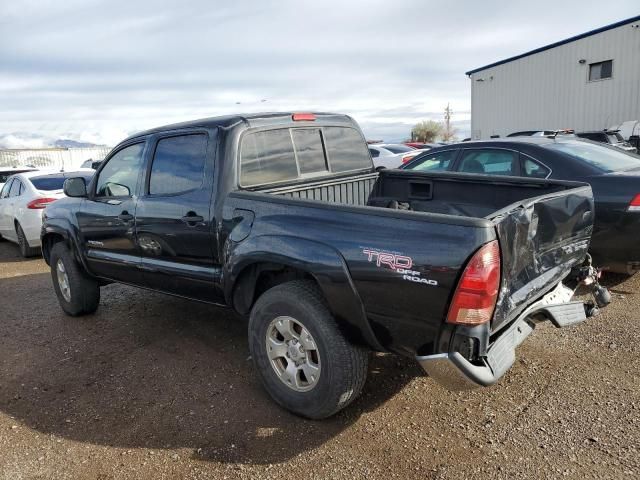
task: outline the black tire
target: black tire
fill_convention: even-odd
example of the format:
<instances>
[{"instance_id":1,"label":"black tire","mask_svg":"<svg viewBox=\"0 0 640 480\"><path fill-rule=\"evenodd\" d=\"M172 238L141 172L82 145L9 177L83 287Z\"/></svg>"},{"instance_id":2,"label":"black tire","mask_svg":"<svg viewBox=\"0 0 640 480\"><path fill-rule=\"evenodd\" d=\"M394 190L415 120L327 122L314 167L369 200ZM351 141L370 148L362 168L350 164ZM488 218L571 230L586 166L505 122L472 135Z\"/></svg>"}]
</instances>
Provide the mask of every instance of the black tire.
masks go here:
<instances>
[{"instance_id":1,"label":"black tire","mask_svg":"<svg viewBox=\"0 0 640 480\"><path fill-rule=\"evenodd\" d=\"M344 337L330 312L318 287L311 281L296 280L279 285L268 290L258 299L252 309L249 322L249 345L254 364L265 388L274 400L286 409L298 415L312 419L323 419L336 413L357 398L363 387L367 376L369 354L366 349L353 345ZM319 377L311 390L302 392L293 389L280 379L268 356L266 344L269 326L276 318L285 316L301 320L315 342L321 365Z\"/></svg>"},{"instance_id":2,"label":"black tire","mask_svg":"<svg viewBox=\"0 0 640 480\"><path fill-rule=\"evenodd\" d=\"M71 316L79 316L94 313L98 307L100 298L100 288L97 281L86 274L83 268L76 260L73 254L64 242L58 242L53 247L50 254L50 261L52 281L60 305L64 312ZM62 262L67 278L70 298L67 300L63 294L58 279L58 261Z\"/></svg>"},{"instance_id":3,"label":"black tire","mask_svg":"<svg viewBox=\"0 0 640 480\"><path fill-rule=\"evenodd\" d=\"M30 247L27 240L23 230L19 223L16 223L15 226L19 249L21 254L24 258L32 257L40 254L40 247Z\"/></svg>"}]
</instances>

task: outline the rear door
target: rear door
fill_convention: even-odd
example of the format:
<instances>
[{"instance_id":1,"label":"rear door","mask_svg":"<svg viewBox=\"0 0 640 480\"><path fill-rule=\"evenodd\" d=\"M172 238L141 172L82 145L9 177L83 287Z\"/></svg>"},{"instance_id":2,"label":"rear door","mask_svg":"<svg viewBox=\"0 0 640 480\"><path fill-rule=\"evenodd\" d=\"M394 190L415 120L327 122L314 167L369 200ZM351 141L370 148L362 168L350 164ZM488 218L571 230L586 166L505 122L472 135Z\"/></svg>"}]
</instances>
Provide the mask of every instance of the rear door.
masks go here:
<instances>
[{"instance_id":1,"label":"rear door","mask_svg":"<svg viewBox=\"0 0 640 480\"><path fill-rule=\"evenodd\" d=\"M90 269L95 275L127 283L139 284L140 280L140 254L136 244L134 216L142 177L145 142L141 141L123 146L108 157L91 184L88 198L84 200L77 216L87 260Z\"/></svg>"},{"instance_id":2,"label":"rear door","mask_svg":"<svg viewBox=\"0 0 640 480\"><path fill-rule=\"evenodd\" d=\"M165 292L211 302L222 302L222 294L218 287L220 271L216 239L212 232L214 228L211 203L215 173L214 168L217 131L198 131L190 130L153 137L143 192L138 202L136 213L136 233L141 255L141 267L144 271L145 285Z\"/></svg>"}]
</instances>

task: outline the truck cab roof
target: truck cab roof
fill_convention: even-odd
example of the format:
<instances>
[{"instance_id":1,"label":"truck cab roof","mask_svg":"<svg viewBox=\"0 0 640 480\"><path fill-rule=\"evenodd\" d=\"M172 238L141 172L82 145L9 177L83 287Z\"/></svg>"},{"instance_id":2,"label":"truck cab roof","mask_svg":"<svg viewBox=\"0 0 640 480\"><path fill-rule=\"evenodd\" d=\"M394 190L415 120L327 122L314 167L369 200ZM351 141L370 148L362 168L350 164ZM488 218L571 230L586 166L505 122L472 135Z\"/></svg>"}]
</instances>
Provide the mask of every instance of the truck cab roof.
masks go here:
<instances>
[{"instance_id":1,"label":"truck cab roof","mask_svg":"<svg viewBox=\"0 0 640 480\"><path fill-rule=\"evenodd\" d=\"M136 133L119 143L125 143L136 138L152 134L176 130L195 128L214 128L218 127L228 129L240 124L244 124L246 128L269 126L280 124L289 125L299 121L305 121L311 124L323 124L330 123L334 125L354 125L354 120L348 115L324 112L308 112L303 114L313 116L314 120L294 120L294 115L298 115L298 112L264 112L260 113L237 114L211 117L157 127Z\"/></svg>"}]
</instances>

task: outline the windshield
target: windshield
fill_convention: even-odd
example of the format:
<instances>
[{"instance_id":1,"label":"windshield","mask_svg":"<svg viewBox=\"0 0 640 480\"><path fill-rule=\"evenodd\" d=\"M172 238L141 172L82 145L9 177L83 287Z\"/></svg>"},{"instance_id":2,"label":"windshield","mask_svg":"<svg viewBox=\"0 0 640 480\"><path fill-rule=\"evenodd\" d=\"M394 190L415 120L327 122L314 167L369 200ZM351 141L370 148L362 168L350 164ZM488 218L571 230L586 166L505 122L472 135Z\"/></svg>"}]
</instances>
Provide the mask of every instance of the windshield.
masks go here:
<instances>
[{"instance_id":1,"label":"windshield","mask_svg":"<svg viewBox=\"0 0 640 480\"><path fill-rule=\"evenodd\" d=\"M386 145L381 148L383 148L395 154L410 152L414 151L415 149L409 146L403 145Z\"/></svg>"},{"instance_id":2,"label":"windshield","mask_svg":"<svg viewBox=\"0 0 640 480\"><path fill-rule=\"evenodd\" d=\"M587 142L577 141L573 142L561 142L545 145L545 147L558 151L560 151L588 164L604 172L611 172L636 168L640 168L640 156L614 148Z\"/></svg>"}]
</instances>

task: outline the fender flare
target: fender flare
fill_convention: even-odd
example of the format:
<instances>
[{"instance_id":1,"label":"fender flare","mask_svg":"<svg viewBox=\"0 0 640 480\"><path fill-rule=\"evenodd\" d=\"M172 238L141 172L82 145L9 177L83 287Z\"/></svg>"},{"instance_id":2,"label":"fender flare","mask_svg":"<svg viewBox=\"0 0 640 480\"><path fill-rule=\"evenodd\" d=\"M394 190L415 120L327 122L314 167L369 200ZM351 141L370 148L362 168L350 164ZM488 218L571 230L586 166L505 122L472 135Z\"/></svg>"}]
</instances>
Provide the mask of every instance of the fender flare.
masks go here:
<instances>
[{"instance_id":1,"label":"fender flare","mask_svg":"<svg viewBox=\"0 0 640 480\"><path fill-rule=\"evenodd\" d=\"M43 226L41 235L42 244L44 248L45 243L44 241L47 236L53 234L61 236L73 253L76 259L83 267L89 275L90 271L82 254L81 253L80 246L76 235L70 232L74 230L72 225L65 222L66 225L48 223ZM48 257L44 257L44 251L43 252L43 256L49 265Z\"/></svg>"},{"instance_id":2,"label":"fender flare","mask_svg":"<svg viewBox=\"0 0 640 480\"><path fill-rule=\"evenodd\" d=\"M365 344L377 351L386 351L377 339L366 316L364 306L356 289L344 258L335 248L322 243L293 236L279 235L264 235L249 238L239 243L229 241L226 246L223 274L224 293L228 304L233 306L233 295L241 275L251 266L265 263L281 265L307 273L316 280L333 315L344 332L350 340Z\"/></svg>"}]
</instances>

